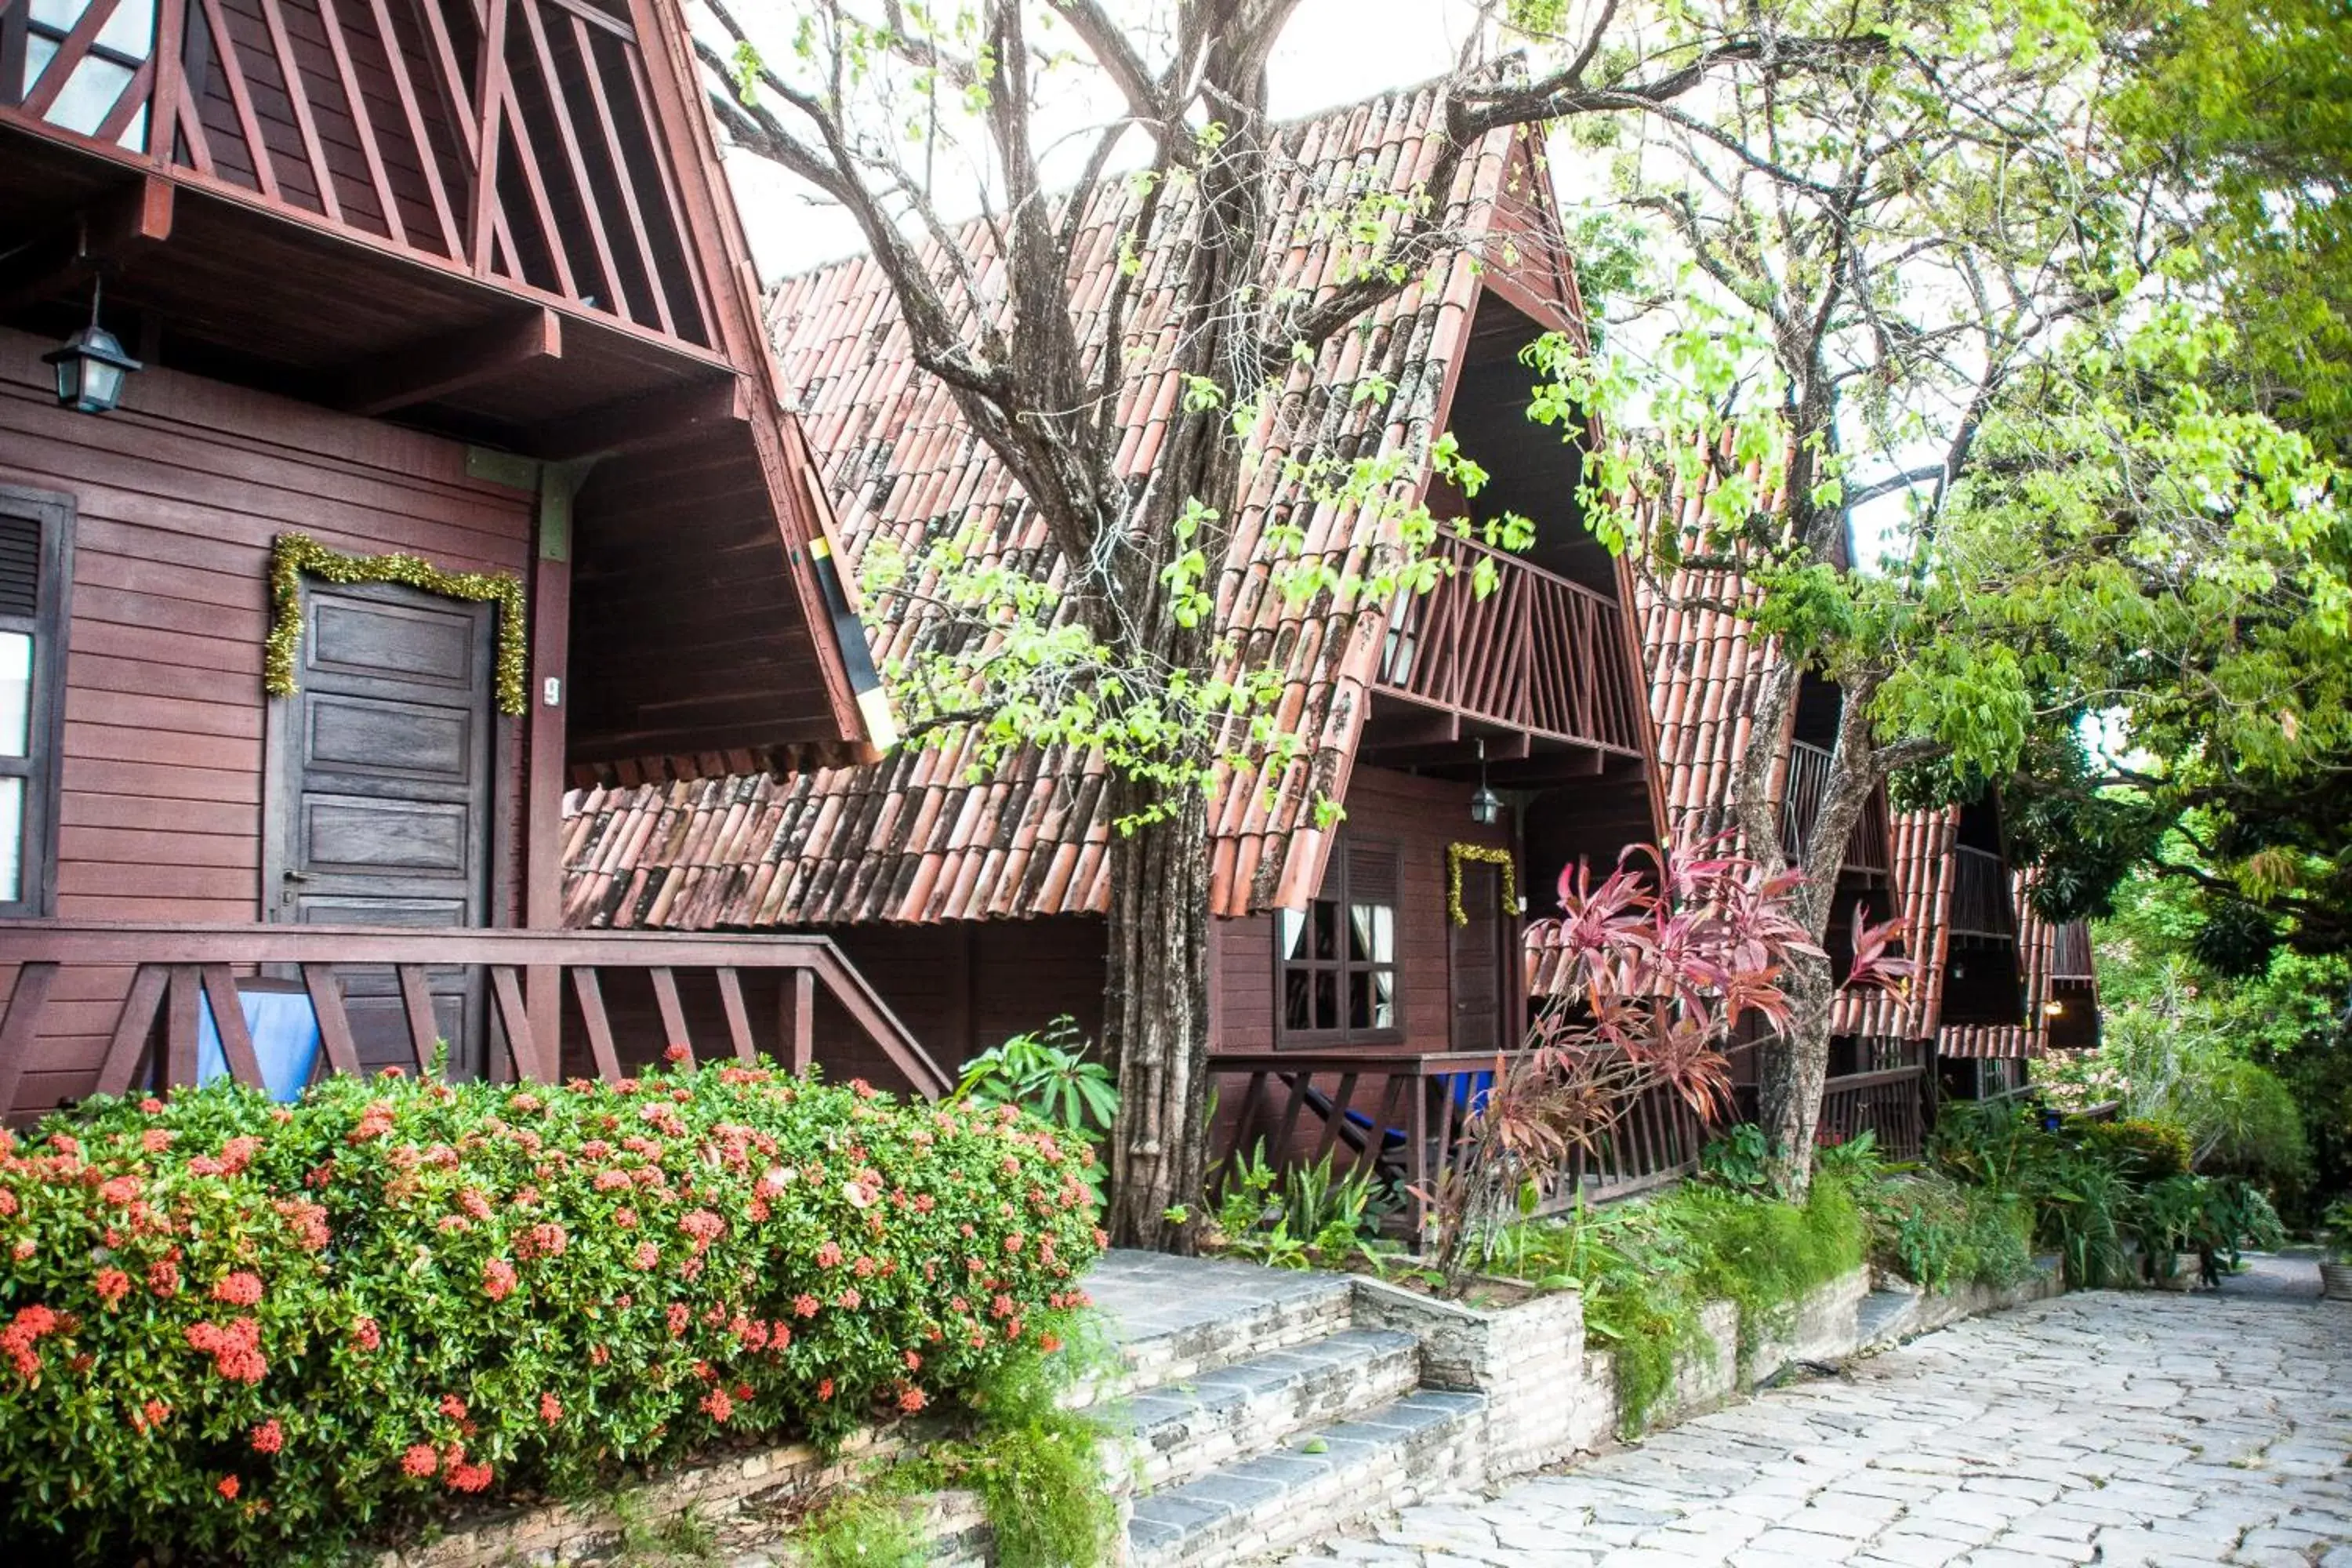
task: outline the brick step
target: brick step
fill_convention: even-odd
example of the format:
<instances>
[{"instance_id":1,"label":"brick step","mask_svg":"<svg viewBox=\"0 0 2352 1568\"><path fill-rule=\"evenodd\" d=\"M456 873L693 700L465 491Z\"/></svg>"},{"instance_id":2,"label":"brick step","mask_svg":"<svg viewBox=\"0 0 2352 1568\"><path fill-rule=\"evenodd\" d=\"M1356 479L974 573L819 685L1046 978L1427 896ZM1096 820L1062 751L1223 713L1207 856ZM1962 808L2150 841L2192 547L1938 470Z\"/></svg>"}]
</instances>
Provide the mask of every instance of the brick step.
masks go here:
<instances>
[{"instance_id":1,"label":"brick step","mask_svg":"<svg viewBox=\"0 0 2352 1568\"><path fill-rule=\"evenodd\" d=\"M1079 1390L1074 1403L1087 1404L1115 1394L1186 1381L1339 1332L1349 1325L1353 1290L1347 1276L1278 1270L1216 1259L1180 1258L1129 1250L1108 1252L1087 1279L1087 1290L1118 1336L1118 1367Z\"/></svg>"},{"instance_id":2,"label":"brick step","mask_svg":"<svg viewBox=\"0 0 2352 1568\"><path fill-rule=\"evenodd\" d=\"M1139 1393L1113 1408L1108 1419L1124 1433L1140 1488L1162 1489L1266 1451L1302 1428L1335 1421L1389 1403L1414 1389L1419 1378L1418 1341L1407 1332L1365 1329L1344 1331Z\"/></svg>"},{"instance_id":3,"label":"brick step","mask_svg":"<svg viewBox=\"0 0 2352 1568\"><path fill-rule=\"evenodd\" d=\"M1486 1402L1479 1394L1414 1392L1352 1418L1295 1433L1278 1449L1235 1462L1137 1500L1129 1526L1129 1568L1191 1568L1239 1562L1315 1540L1374 1508L1398 1507L1436 1494L1481 1471L1480 1435Z\"/></svg>"}]
</instances>

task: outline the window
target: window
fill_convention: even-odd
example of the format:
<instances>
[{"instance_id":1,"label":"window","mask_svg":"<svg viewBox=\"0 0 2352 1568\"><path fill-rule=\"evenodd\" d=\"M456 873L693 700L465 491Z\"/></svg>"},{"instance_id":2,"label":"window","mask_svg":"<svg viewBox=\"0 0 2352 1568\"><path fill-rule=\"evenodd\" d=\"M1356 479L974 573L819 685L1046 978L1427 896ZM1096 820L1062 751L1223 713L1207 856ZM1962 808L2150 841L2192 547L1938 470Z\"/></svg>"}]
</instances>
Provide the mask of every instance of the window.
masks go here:
<instances>
[{"instance_id":1,"label":"window","mask_svg":"<svg viewBox=\"0 0 2352 1568\"><path fill-rule=\"evenodd\" d=\"M1332 851L1319 896L1302 910L1280 910L1276 920L1279 1038L1286 1045L1394 1042L1402 1037L1398 1007L1395 942L1398 857L1395 845L1342 837Z\"/></svg>"},{"instance_id":2,"label":"window","mask_svg":"<svg viewBox=\"0 0 2352 1568\"><path fill-rule=\"evenodd\" d=\"M0 916L45 916L53 907L56 800L62 719L62 674L70 571L70 504L62 497L0 486Z\"/></svg>"},{"instance_id":3,"label":"window","mask_svg":"<svg viewBox=\"0 0 2352 1568\"><path fill-rule=\"evenodd\" d=\"M49 123L86 135L99 135L114 121L121 128L114 132L121 145L138 151L145 146L147 109L142 101L123 102L153 47L158 8L154 0L119 0L47 104L43 118ZM30 0L0 17L0 62L21 58L22 68L16 79L0 79L0 103L19 104L32 94L91 7L92 0Z\"/></svg>"}]
</instances>

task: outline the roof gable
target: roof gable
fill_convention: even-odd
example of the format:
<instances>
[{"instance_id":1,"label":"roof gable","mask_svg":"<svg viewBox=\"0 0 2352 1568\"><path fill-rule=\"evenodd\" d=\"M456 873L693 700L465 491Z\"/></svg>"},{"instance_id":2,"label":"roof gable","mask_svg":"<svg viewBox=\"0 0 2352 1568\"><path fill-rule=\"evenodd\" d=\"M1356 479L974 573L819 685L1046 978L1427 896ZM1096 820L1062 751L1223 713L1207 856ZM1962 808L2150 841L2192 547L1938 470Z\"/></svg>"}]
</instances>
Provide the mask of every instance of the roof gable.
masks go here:
<instances>
[{"instance_id":1,"label":"roof gable","mask_svg":"<svg viewBox=\"0 0 2352 1568\"><path fill-rule=\"evenodd\" d=\"M1276 719L1307 743L1291 762L1219 780L1211 805L1213 908L1224 915L1304 900L1318 882L1328 834L1316 823L1316 800L1344 795L1380 653L1386 607L1365 600L1294 604L1274 582L1280 554L1267 530L1295 526L1313 552L1360 569L1396 542L1357 509L1318 502L1285 474L1282 457L1307 447L1353 456L1419 451L1444 422L1444 402L1489 262L1507 288L1571 321L1575 290L1526 135L1504 132L1464 160L1451 200L1454 224L1474 238L1327 344L1316 364L1297 367L1262 418L1254 479L1235 512L1234 548L1217 581L1217 612L1251 666L1282 672ZM866 767L577 794L565 847L572 923L690 927L973 918L1098 911L1108 907L1106 776L1099 757L1024 748L975 777L976 738L952 734ZM860 257L783 283L771 303L780 355L831 499L851 576L881 541L910 560L944 533L964 531L992 556L1057 576L1062 569L1034 507L961 416L944 386L918 368L880 268ZM1353 259L1343 228L1315 219L1365 192L1411 193L1438 155L1442 107L1430 89L1389 95L1286 129L1286 194L1276 205L1276 282L1307 289L1332 287ZM1139 479L1155 461L1181 389L1164 359L1144 353L1121 386L1119 471ZM1117 180L1093 191L1080 233L1078 309L1098 321L1134 191ZM914 594L877 597L867 624L877 661L907 658L948 633L923 607L920 584ZM1143 256L1129 343L1164 342L1171 244ZM958 236L983 292L999 282L988 231L975 224ZM1511 214L1508 246L1491 242L1498 210ZM1388 396L1352 395L1375 376ZM1418 471L1399 488L1408 500L1424 480Z\"/></svg>"}]
</instances>

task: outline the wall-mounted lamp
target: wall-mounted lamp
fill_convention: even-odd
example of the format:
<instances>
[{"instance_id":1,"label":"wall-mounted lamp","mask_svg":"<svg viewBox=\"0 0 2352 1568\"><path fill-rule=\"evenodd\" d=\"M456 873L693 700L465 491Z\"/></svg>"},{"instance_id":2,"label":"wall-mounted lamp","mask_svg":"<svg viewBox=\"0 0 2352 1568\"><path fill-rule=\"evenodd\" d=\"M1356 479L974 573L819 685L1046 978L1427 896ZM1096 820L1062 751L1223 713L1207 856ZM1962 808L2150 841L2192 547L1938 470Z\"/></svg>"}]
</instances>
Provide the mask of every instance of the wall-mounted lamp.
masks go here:
<instances>
[{"instance_id":1,"label":"wall-mounted lamp","mask_svg":"<svg viewBox=\"0 0 2352 1568\"><path fill-rule=\"evenodd\" d=\"M1482 826L1492 826L1498 822L1503 809L1503 801L1487 784L1484 741L1482 736L1475 742L1480 772L1479 786L1470 799L1470 816L1474 823Z\"/></svg>"},{"instance_id":2,"label":"wall-mounted lamp","mask_svg":"<svg viewBox=\"0 0 2352 1568\"><path fill-rule=\"evenodd\" d=\"M2064 1011L2063 1002L2052 998L2044 1003L2042 1010L2045 1017L2054 1018L2062 1016Z\"/></svg>"},{"instance_id":3,"label":"wall-mounted lamp","mask_svg":"<svg viewBox=\"0 0 2352 1568\"><path fill-rule=\"evenodd\" d=\"M100 284L94 279L90 323L69 338L61 347L43 356L43 362L54 367L58 405L79 413L102 414L118 407L126 374L143 369L142 363L127 355L118 340L100 325Z\"/></svg>"}]
</instances>

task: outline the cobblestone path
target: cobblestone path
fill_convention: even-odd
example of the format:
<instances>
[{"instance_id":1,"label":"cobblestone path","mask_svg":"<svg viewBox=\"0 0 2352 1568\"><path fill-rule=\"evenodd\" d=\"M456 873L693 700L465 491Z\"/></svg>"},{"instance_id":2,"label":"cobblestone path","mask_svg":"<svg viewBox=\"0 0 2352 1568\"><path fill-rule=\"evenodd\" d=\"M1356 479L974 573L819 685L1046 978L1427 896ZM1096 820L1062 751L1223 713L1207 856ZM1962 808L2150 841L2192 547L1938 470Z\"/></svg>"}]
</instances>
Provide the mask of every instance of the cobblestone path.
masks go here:
<instances>
[{"instance_id":1,"label":"cobblestone path","mask_svg":"<svg viewBox=\"0 0 2352 1568\"><path fill-rule=\"evenodd\" d=\"M2053 1568L2074 1563L2352 1568L2352 1305L2319 1302L2310 1260L2264 1260L2218 1294L2085 1293L1958 1325L1824 1377L1780 1388L1565 1471L1515 1483L1496 1495L1436 1500L1286 1561L1299 1568L1330 1561L1436 1568L1793 1568L1865 1563L1876 1568Z\"/></svg>"}]
</instances>

